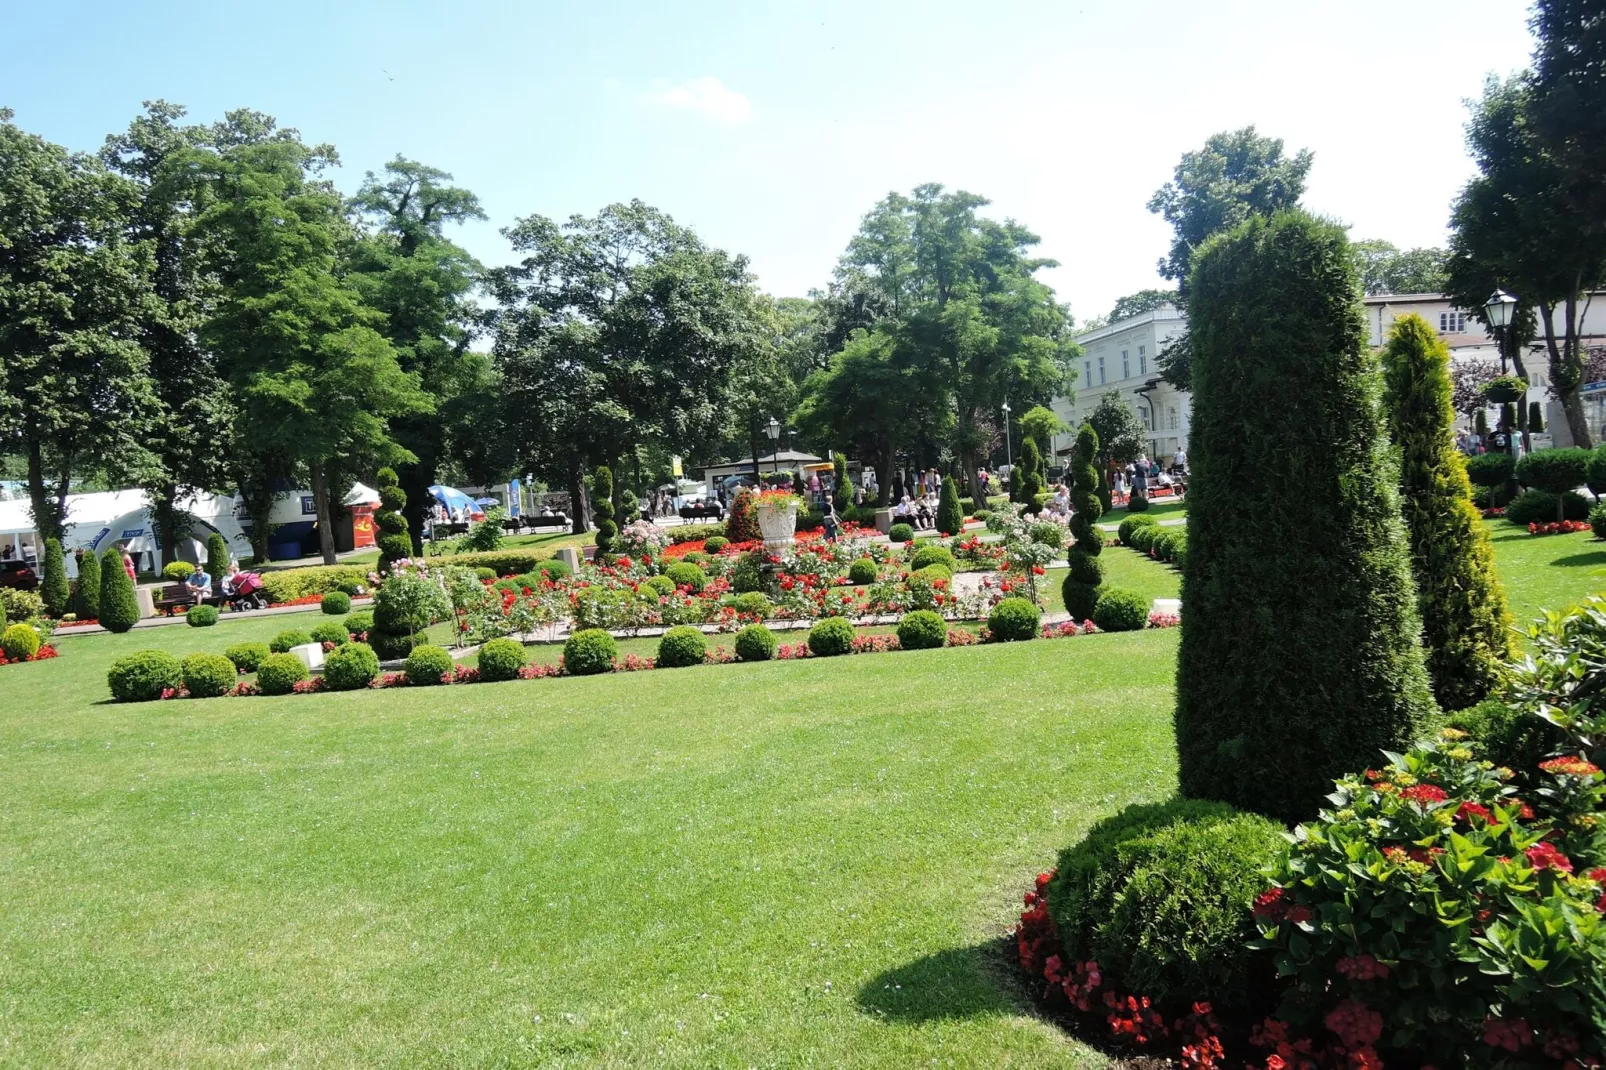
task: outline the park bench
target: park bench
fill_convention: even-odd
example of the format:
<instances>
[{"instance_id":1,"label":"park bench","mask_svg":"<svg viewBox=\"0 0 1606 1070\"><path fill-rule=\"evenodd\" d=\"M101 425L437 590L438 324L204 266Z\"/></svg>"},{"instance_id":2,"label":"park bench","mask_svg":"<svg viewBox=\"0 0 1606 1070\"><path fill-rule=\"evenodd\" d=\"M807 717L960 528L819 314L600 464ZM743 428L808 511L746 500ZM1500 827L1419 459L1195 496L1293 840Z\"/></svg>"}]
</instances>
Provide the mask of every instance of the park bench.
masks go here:
<instances>
[{"instance_id":1,"label":"park bench","mask_svg":"<svg viewBox=\"0 0 1606 1070\"><path fill-rule=\"evenodd\" d=\"M174 610L180 607L189 607L199 604L197 599L183 583L163 585L159 597L154 600L153 606L156 611L171 615Z\"/></svg>"}]
</instances>

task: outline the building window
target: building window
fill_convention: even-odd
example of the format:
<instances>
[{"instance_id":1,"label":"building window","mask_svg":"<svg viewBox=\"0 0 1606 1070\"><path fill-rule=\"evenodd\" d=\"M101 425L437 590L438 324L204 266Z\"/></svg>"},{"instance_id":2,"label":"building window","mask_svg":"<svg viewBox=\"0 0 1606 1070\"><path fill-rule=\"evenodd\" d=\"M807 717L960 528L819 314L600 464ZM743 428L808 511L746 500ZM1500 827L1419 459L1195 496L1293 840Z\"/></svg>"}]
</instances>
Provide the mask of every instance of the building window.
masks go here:
<instances>
[{"instance_id":1,"label":"building window","mask_svg":"<svg viewBox=\"0 0 1606 1070\"><path fill-rule=\"evenodd\" d=\"M1139 345L1138 349L1139 369L1139 375L1147 375L1146 345Z\"/></svg>"},{"instance_id":2,"label":"building window","mask_svg":"<svg viewBox=\"0 0 1606 1070\"><path fill-rule=\"evenodd\" d=\"M1092 385L1092 368L1091 361L1084 361L1084 380L1087 385Z\"/></svg>"},{"instance_id":3,"label":"building window","mask_svg":"<svg viewBox=\"0 0 1606 1070\"><path fill-rule=\"evenodd\" d=\"M1097 358L1098 368L1098 383L1101 385L1106 382L1105 359L1102 355Z\"/></svg>"},{"instance_id":4,"label":"building window","mask_svg":"<svg viewBox=\"0 0 1606 1070\"><path fill-rule=\"evenodd\" d=\"M1152 430L1150 423L1150 410L1145 406L1139 406L1137 410L1140 420L1145 430Z\"/></svg>"},{"instance_id":5,"label":"building window","mask_svg":"<svg viewBox=\"0 0 1606 1070\"><path fill-rule=\"evenodd\" d=\"M1131 374L1130 370L1129 351L1123 349L1121 353L1122 365L1122 379L1129 378Z\"/></svg>"},{"instance_id":6,"label":"building window","mask_svg":"<svg viewBox=\"0 0 1606 1070\"><path fill-rule=\"evenodd\" d=\"M1463 312L1453 311L1449 312L1441 312L1439 330L1440 334L1456 334L1465 333L1467 314Z\"/></svg>"},{"instance_id":7,"label":"building window","mask_svg":"<svg viewBox=\"0 0 1606 1070\"><path fill-rule=\"evenodd\" d=\"M1179 425L1178 415L1178 411L1176 407L1168 407L1167 416L1167 430L1177 430Z\"/></svg>"}]
</instances>

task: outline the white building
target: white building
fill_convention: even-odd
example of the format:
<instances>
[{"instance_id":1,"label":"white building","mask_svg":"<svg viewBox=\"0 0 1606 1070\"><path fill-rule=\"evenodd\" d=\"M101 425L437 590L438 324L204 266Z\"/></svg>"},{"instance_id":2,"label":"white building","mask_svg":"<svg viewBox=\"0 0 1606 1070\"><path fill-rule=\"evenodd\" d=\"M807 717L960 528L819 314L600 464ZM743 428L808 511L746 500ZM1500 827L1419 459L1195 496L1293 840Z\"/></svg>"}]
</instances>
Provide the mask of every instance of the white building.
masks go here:
<instances>
[{"instance_id":1,"label":"white building","mask_svg":"<svg viewBox=\"0 0 1606 1070\"><path fill-rule=\"evenodd\" d=\"M1189 395L1172 387L1160 378L1157 356L1172 340L1186 329L1186 315L1170 304L1077 336L1076 340L1084 350L1074 403L1064 396L1055 399L1052 406L1057 415L1074 430L1056 437L1053 448L1057 459L1073 448L1076 429L1088 418L1106 393L1115 392L1127 401L1149 432L1149 456L1168 462L1179 447L1186 447L1191 408Z\"/></svg>"}]
</instances>

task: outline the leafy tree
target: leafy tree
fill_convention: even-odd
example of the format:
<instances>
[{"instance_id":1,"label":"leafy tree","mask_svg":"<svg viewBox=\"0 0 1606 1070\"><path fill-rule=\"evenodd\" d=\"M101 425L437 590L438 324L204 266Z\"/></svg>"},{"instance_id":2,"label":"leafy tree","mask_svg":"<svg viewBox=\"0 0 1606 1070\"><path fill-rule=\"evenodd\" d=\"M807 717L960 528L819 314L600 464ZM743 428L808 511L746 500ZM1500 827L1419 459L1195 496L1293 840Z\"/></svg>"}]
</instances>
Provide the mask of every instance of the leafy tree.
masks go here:
<instances>
[{"instance_id":1,"label":"leafy tree","mask_svg":"<svg viewBox=\"0 0 1606 1070\"><path fill-rule=\"evenodd\" d=\"M960 501L955 479L950 478L943 480L936 518L936 526L939 531L950 536L962 534L964 529L964 514Z\"/></svg>"},{"instance_id":2,"label":"leafy tree","mask_svg":"<svg viewBox=\"0 0 1606 1070\"><path fill-rule=\"evenodd\" d=\"M468 253L444 236L447 227L487 218L473 192L451 185L450 173L398 156L378 175L370 171L351 203L363 228L352 248L350 280L368 305L384 314L382 332L393 346L401 369L418 376L422 390L435 399L435 412L399 415L390 421L395 441L417 459L397 466L414 553L422 553L422 536L430 499L427 487L438 482L441 466L449 458L457 461L476 484L497 481L512 462L499 433L498 390L490 357L470 349L480 314L470 299L483 270Z\"/></svg>"},{"instance_id":3,"label":"leafy tree","mask_svg":"<svg viewBox=\"0 0 1606 1070\"><path fill-rule=\"evenodd\" d=\"M1039 452L1043 457L1051 456L1054 437L1068 429L1066 425L1050 407L1038 405L1030 409L1020 417L1018 425L1023 438L1035 441Z\"/></svg>"},{"instance_id":4,"label":"leafy tree","mask_svg":"<svg viewBox=\"0 0 1606 1070\"><path fill-rule=\"evenodd\" d=\"M82 551L78 565L78 578L75 590L75 612L81 620L93 620L99 618L100 596L101 591L100 558L92 551Z\"/></svg>"},{"instance_id":5,"label":"leafy tree","mask_svg":"<svg viewBox=\"0 0 1606 1070\"><path fill-rule=\"evenodd\" d=\"M1101 468L1107 468L1110 463L1124 464L1134 460L1144 452L1148 443L1148 432L1132 408L1118 392L1107 391L1086 420L1095 432L1100 445L1097 460Z\"/></svg>"},{"instance_id":6,"label":"leafy tree","mask_svg":"<svg viewBox=\"0 0 1606 1070\"><path fill-rule=\"evenodd\" d=\"M349 236L338 195L315 175L328 159L325 151L286 140L242 145L205 158L212 199L198 223L210 243L209 262L221 289L201 336L219 356L241 406L246 434L257 450L290 459L305 469L316 505L323 559L334 564L333 518L343 487L353 472L388 461L413 459L391 438L388 419L428 411L431 400L418 389L418 376L400 369L394 347L378 330L384 318L366 305L345 275L341 252Z\"/></svg>"},{"instance_id":7,"label":"leafy tree","mask_svg":"<svg viewBox=\"0 0 1606 1070\"><path fill-rule=\"evenodd\" d=\"M1290 821L1312 816L1336 776L1372 763L1381 748L1400 748L1435 709L1418 637L1421 628L1400 506L1348 243L1341 228L1294 210L1267 219L1258 216L1201 249L1189 289L1194 387L1187 567L1181 580L1188 619L1179 651L1176 723L1182 790L1190 797L1212 798Z\"/></svg>"},{"instance_id":8,"label":"leafy tree","mask_svg":"<svg viewBox=\"0 0 1606 1070\"><path fill-rule=\"evenodd\" d=\"M16 127L11 110L0 108L0 354L0 441L22 456L34 525L43 538L60 538L64 530L67 498L73 479L100 472L115 483L136 482L154 460L145 443L155 402L149 375L149 357L139 340L151 300L152 251L146 243L130 240L126 230L138 194L132 183L108 171L94 157L70 153Z\"/></svg>"},{"instance_id":9,"label":"leafy tree","mask_svg":"<svg viewBox=\"0 0 1606 1070\"><path fill-rule=\"evenodd\" d=\"M1574 443L1587 449L1593 442L1577 389L1584 382L1585 350L1579 326L1588 294L1606 278L1606 233L1575 198L1569 171L1550 153L1533 128L1534 90L1528 77L1520 75L1507 80L1490 79L1468 125L1467 142L1481 173L1469 182L1453 207L1448 291L1459 305L1487 324L1484 301L1498 287L1509 291L1519 299L1512 335L1504 344L1522 378L1527 379L1520 348L1532 337L1543 337L1548 357L1550 392L1560 401Z\"/></svg>"},{"instance_id":10,"label":"leafy tree","mask_svg":"<svg viewBox=\"0 0 1606 1070\"><path fill-rule=\"evenodd\" d=\"M613 476L608 466L598 466L593 477L593 503L597 530L595 540L599 558L610 554L619 529L614 521L613 490Z\"/></svg>"},{"instance_id":11,"label":"leafy tree","mask_svg":"<svg viewBox=\"0 0 1606 1070\"><path fill-rule=\"evenodd\" d=\"M1160 276L1178 282L1185 299L1189 288L1188 276L1194 252L1213 234L1234 228L1253 215L1267 216L1299 203L1314 156L1306 149L1285 157L1281 139L1263 137L1251 126L1210 136L1202 149L1185 153L1175 170L1173 179L1158 189L1147 204L1149 211L1160 215L1173 227L1174 237L1169 254L1158 263Z\"/></svg>"},{"instance_id":12,"label":"leafy tree","mask_svg":"<svg viewBox=\"0 0 1606 1070\"><path fill-rule=\"evenodd\" d=\"M46 538L44 546L40 592L47 615L58 618L68 612L71 604L71 589L66 575L64 559L60 541L55 538Z\"/></svg>"},{"instance_id":13,"label":"leafy tree","mask_svg":"<svg viewBox=\"0 0 1606 1070\"><path fill-rule=\"evenodd\" d=\"M1590 0L1535 0L1530 23L1537 39L1532 80L1532 124L1537 138L1562 172L1566 198L1577 223L1597 236L1606 228L1606 40L1601 9Z\"/></svg>"},{"instance_id":14,"label":"leafy tree","mask_svg":"<svg viewBox=\"0 0 1606 1070\"><path fill-rule=\"evenodd\" d=\"M1162 289L1145 289L1117 299L1105 322L1111 323L1126 319L1170 305L1175 305L1180 300L1177 291ZM1083 330L1094 329L1084 325Z\"/></svg>"},{"instance_id":15,"label":"leafy tree","mask_svg":"<svg viewBox=\"0 0 1606 1070\"><path fill-rule=\"evenodd\" d=\"M122 551L115 545L105 550L100 559L100 574L101 588L98 620L101 626L114 633L124 633L131 629L140 616L133 583L124 566Z\"/></svg>"},{"instance_id":16,"label":"leafy tree","mask_svg":"<svg viewBox=\"0 0 1606 1070\"><path fill-rule=\"evenodd\" d=\"M1084 422L1078 433L1071 473L1071 503L1073 511L1069 529L1074 541L1067 553L1068 572L1062 584L1062 595L1066 608L1073 620L1087 621L1093 617L1103 576L1103 568L1099 559L1103 546L1102 536L1095 523L1104 512L1098 492L1101 482L1095 463L1101 451L1101 442L1091 422Z\"/></svg>"},{"instance_id":17,"label":"leafy tree","mask_svg":"<svg viewBox=\"0 0 1606 1070\"><path fill-rule=\"evenodd\" d=\"M1438 248L1419 248L1403 251L1388 241L1374 239L1354 242L1351 247L1356 260L1356 271L1360 278L1363 292L1368 295L1418 293L1442 293L1447 281L1445 270L1446 251Z\"/></svg>"},{"instance_id":18,"label":"leafy tree","mask_svg":"<svg viewBox=\"0 0 1606 1070\"><path fill-rule=\"evenodd\" d=\"M1395 320L1382 356L1389 433L1400 452L1401 502L1409 540L1428 671L1438 703L1448 710L1464 709L1482 700L1496 684L1501 664L1512 655L1506 600L1495 569L1490 538L1472 501L1465 461L1455 446L1448 349L1427 322L1413 314Z\"/></svg>"},{"instance_id":19,"label":"leafy tree","mask_svg":"<svg viewBox=\"0 0 1606 1070\"><path fill-rule=\"evenodd\" d=\"M1453 361L1450 370L1452 408L1458 413L1475 418L1487 408L1488 402L1486 395L1487 386L1500 374L1499 366L1495 361L1480 359Z\"/></svg>"}]
</instances>

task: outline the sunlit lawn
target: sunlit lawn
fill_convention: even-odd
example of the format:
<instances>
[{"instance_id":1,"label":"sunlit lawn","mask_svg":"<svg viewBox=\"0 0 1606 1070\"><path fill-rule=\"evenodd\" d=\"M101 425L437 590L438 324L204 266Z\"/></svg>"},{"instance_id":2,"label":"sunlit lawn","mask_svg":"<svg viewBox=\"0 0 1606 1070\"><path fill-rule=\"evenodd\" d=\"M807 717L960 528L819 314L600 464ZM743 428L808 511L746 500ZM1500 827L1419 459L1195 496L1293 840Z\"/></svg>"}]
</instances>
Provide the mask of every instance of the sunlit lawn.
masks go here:
<instances>
[{"instance_id":1,"label":"sunlit lawn","mask_svg":"<svg viewBox=\"0 0 1606 1070\"><path fill-rule=\"evenodd\" d=\"M1606 542L1596 541L1589 532L1543 536L1531 535L1524 529L1498 519L1486 522L1494 544L1497 563L1515 623L1522 627L1546 609L1564 609L1583 600L1591 594L1606 592Z\"/></svg>"}]
</instances>

